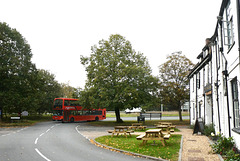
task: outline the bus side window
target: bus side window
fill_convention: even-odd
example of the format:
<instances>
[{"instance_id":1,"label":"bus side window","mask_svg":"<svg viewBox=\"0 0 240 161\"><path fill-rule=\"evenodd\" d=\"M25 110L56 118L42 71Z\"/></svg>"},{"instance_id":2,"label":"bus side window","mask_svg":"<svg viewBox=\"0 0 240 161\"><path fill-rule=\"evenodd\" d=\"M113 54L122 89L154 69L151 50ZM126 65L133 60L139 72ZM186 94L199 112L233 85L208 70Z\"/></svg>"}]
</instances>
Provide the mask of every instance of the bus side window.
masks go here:
<instances>
[{"instance_id":1,"label":"bus side window","mask_svg":"<svg viewBox=\"0 0 240 161\"><path fill-rule=\"evenodd\" d=\"M72 115L76 116L76 111L70 111L70 115Z\"/></svg>"},{"instance_id":2,"label":"bus side window","mask_svg":"<svg viewBox=\"0 0 240 161\"><path fill-rule=\"evenodd\" d=\"M69 101L68 100L64 100L64 106L69 106Z\"/></svg>"}]
</instances>

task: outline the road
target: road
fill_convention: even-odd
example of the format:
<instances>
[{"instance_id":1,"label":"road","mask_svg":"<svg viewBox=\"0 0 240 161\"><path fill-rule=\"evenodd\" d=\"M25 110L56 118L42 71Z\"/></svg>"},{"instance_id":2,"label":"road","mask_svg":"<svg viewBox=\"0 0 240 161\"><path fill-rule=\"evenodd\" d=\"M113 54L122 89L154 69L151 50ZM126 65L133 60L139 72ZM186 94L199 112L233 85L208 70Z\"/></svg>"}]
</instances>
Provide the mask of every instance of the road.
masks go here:
<instances>
[{"instance_id":1,"label":"road","mask_svg":"<svg viewBox=\"0 0 240 161\"><path fill-rule=\"evenodd\" d=\"M179 120L179 116L163 116L161 120ZM127 121L137 121L137 117L121 117L122 120ZM109 117L104 120L105 121L114 121L117 119L114 117ZM185 119L189 119L189 116L182 116L182 119L185 120ZM159 118L151 118L151 120L154 120L159 120ZM149 118L144 119L146 120L150 120Z\"/></svg>"},{"instance_id":2,"label":"road","mask_svg":"<svg viewBox=\"0 0 240 161\"><path fill-rule=\"evenodd\" d=\"M125 155L121 153L115 152L100 148L92 144L86 139L81 135L81 130L88 127L85 123L65 123L63 124L59 122L45 122L43 123L39 123L33 126L25 128L0 128L0 161L65 161L126 161L138 161L149 160L147 159L141 158ZM99 130L103 130L100 126ZM96 132L97 130L95 127L94 129Z\"/></svg>"}]
</instances>

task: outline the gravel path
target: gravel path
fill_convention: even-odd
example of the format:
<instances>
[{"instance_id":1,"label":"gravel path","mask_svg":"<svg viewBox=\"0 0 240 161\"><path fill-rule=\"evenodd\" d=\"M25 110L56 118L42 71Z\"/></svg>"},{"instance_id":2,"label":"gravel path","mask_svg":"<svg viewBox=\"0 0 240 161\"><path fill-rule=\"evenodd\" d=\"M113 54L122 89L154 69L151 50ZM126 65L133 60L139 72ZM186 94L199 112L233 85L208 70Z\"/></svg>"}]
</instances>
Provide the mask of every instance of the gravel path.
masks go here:
<instances>
[{"instance_id":1,"label":"gravel path","mask_svg":"<svg viewBox=\"0 0 240 161\"><path fill-rule=\"evenodd\" d=\"M183 139L182 156L182 161L220 161L218 155L214 154L212 154L210 144L207 137L203 135L198 135L194 134L193 136L193 130L185 127L177 127L182 131L178 132L176 132L183 135Z\"/></svg>"}]
</instances>

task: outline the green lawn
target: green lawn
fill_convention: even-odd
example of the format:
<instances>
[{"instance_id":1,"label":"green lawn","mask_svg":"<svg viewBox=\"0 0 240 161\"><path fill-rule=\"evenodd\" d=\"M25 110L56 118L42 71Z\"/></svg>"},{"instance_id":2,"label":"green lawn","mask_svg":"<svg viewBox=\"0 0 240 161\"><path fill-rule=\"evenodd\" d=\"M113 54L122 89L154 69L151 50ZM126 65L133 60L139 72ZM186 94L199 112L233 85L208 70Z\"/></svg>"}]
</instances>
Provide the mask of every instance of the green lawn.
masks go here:
<instances>
[{"instance_id":1,"label":"green lawn","mask_svg":"<svg viewBox=\"0 0 240 161\"><path fill-rule=\"evenodd\" d=\"M99 121L95 122L90 122L88 123L94 126L108 126L112 127L117 126L131 126L133 122L134 123L138 122L136 121L125 121L122 123L118 123L115 121ZM154 126L154 124L156 124L161 121L162 122L170 122L174 125L185 125L189 126L190 125L190 121L188 120L178 121L180 120L146 120L144 124L143 122L143 125L148 126Z\"/></svg>"},{"instance_id":2,"label":"green lawn","mask_svg":"<svg viewBox=\"0 0 240 161\"><path fill-rule=\"evenodd\" d=\"M162 114L162 116L179 116L179 115L178 111L164 111ZM140 113L133 113L127 114L123 112L120 113L121 117L135 117L140 116ZM107 112L106 115L106 117L116 117L114 112ZM189 113L184 111L183 113L182 111L182 116L189 116ZM153 111L152 113L154 113Z\"/></svg>"},{"instance_id":3,"label":"green lawn","mask_svg":"<svg viewBox=\"0 0 240 161\"><path fill-rule=\"evenodd\" d=\"M170 139L166 141L165 147L161 145L163 144L159 141L155 141L155 145L152 141L148 141L146 145L141 145L142 141L136 139L137 135L132 135L132 137L116 136L113 137L109 136L104 136L94 139L98 142L102 144L127 151L155 157L160 158L171 160L175 161L178 160L178 155L180 147L181 137L181 135L171 135Z\"/></svg>"},{"instance_id":4,"label":"green lawn","mask_svg":"<svg viewBox=\"0 0 240 161\"><path fill-rule=\"evenodd\" d=\"M21 120L17 121L13 121L13 123L10 119L10 117L6 118L1 122L0 123L0 127L11 127L26 126L30 126L38 122L50 121L52 120L52 116L48 115L34 115L32 116L27 116L21 117Z\"/></svg>"}]
</instances>

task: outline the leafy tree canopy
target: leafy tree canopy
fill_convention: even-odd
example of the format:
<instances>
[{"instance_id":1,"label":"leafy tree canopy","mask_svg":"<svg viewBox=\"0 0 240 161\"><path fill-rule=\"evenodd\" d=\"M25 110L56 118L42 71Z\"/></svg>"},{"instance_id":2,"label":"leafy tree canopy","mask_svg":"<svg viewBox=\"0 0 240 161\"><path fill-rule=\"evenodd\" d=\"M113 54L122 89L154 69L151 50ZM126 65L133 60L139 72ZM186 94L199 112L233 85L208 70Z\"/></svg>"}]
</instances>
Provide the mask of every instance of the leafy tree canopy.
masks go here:
<instances>
[{"instance_id":1,"label":"leafy tree canopy","mask_svg":"<svg viewBox=\"0 0 240 161\"><path fill-rule=\"evenodd\" d=\"M91 47L92 53L89 57L85 57L81 56L81 63L86 66L87 76L88 79L86 85L85 90L83 91L81 96L82 104L89 107L105 107L109 110L115 110L117 121L121 122L119 110L125 108L138 107L150 101L152 96L151 94L154 90L158 80L157 78L151 75L151 69L146 58L142 53L134 51L130 42L120 35L116 34L117 35L111 35L108 40L103 40L99 41L99 46L95 45Z\"/></svg>"},{"instance_id":2,"label":"leafy tree canopy","mask_svg":"<svg viewBox=\"0 0 240 161\"><path fill-rule=\"evenodd\" d=\"M61 93L62 97L67 98L78 98L79 96L79 94L81 90L80 88L75 88L69 85L69 81L68 83L61 83Z\"/></svg>"},{"instance_id":3,"label":"leafy tree canopy","mask_svg":"<svg viewBox=\"0 0 240 161\"><path fill-rule=\"evenodd\" d=\"M2 113L21 113L23 110L27 110L31 112L35 112L37 111L40 113L47 111L51 111L52 104L53 100L56 96L59 96L58 92L60 89L59 85L52 74L44 70L37 70L34 64L31 62L32 54L30 46L22 35L15 29L10 28L6 23L0 23L0 87L0 109Z\"/></svg>"},{"instance_id":4,"label":"leafy tree canopy","mask_svg":"<svg viewBox=\"0 0 240 161\"><path fill-rule=\"evenodd\" d=\"M188 75L190 69L194 67L194 64L185 56L180 53L182 52L178 52L172 54L167 57L167 61L161 65L159 67L160 78L161 90L161 96L163 104L170 106L171 106L172 110L178 110L179 112L179 116L180 120L182 120L181 111L181 105L183 105L189 98L189 88L187 75Z\"/></svg>"},{"instance_id":5,"label":"leafy tree canopy","mask_svg":"<svg viewBox=\"0 0 240 161\"><path fill-rule=\"evenodd\" d=\"M32 79L36 69L34 64L32 64L31 59L32 55L30 47L26 40L22 36L19 32L14 29L10 28L6 23L0 23L0 75L1 79L0 80L0 110L4 110L8 109L10 111L20 112L24 106L29 101L30 97L29 93L31 90Z\"/></svg>"}]
</instances>

